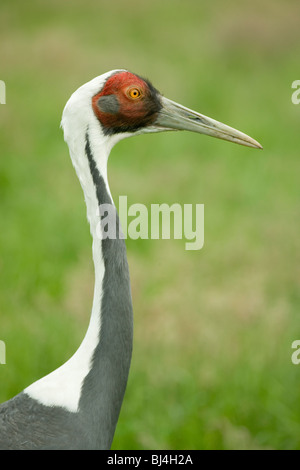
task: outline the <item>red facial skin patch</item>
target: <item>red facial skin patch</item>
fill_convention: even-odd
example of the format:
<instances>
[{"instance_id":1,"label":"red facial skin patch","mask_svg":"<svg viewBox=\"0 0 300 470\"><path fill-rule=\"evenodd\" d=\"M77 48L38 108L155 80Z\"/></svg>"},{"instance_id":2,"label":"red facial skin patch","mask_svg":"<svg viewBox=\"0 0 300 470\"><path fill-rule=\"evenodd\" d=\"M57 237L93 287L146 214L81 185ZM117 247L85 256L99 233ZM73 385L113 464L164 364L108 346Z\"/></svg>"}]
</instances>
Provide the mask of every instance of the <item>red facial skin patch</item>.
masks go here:
<instances>
[{"instance_id":1,"label":"red facial skin patch","mask_svg":"<svg viewBox=\"0 0 300 470\"><path fill-rule=\"evenodd\" d=\"M113 134L119 132L126 132L135 131L145 126L153 124L161 107L159 94L155 88L149 82L134 74L129 72L120 72L111 76L106 82L102 90L92 98L92 106L95 114L102 126L105 134ZM101 97L105 97L113 96L111 110L107 104L101 108Z\"/></svg>"}]
</instances>

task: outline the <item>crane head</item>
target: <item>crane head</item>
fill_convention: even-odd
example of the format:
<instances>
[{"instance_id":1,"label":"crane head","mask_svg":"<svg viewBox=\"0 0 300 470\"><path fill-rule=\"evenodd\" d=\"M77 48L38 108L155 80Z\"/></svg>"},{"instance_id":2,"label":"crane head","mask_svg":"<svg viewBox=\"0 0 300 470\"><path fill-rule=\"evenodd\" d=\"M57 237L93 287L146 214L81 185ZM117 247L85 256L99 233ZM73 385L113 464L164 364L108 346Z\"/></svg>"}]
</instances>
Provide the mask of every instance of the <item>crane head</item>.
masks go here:
<instances>
[{"instance_id":1,"label":"crane head","mask_svg":"<svg viewBox=\"0 0 300 470\"><path fill-rule=\"evenodd\" d=\"M170 130L186 130L208 135L221 139L256 148L263 148L260 144L252 138L233 128L183 106L162 96L149 81L127 71L121 70L112 72L105 81L101 89L92 98L92 106L94 113L101 125L103 132L106 136L125 133L137 134Z\"/></svg>"},{"instance_id":2,"label":"crane head","mask_svg":"<svg viewBox=\"0 0 300 470\"><path fill-rule=\"evenodd\" d=\"M160 94L152 85L149 81L127 71L121 71L108 78L101 91L92 98L92 104L94 112L99 120L106 135L110 135L125 132L135 132L143 128L154 124L162 107Z\"/></svg>"}]
</instances>

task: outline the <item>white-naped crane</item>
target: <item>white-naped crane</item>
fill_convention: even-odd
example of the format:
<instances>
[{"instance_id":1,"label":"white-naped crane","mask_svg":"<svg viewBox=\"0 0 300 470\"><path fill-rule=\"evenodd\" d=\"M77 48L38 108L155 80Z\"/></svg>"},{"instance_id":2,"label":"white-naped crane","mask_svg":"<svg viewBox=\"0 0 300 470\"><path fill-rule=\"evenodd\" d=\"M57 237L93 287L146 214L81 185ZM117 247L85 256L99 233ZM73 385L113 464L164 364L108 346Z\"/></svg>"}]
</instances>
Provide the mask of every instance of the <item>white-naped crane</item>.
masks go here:
<instances>
[{"instance_id":1,"label":"white-naped crane","mask_svg":"<svg viewBox=\"0 0 300 470\"><path fill-rule=\"evenodd\" d=\"M113 70L94 79L79 88L68 101L63 112L62 123L65 141L68 145L72 161L83 190L87 209L87 216L93 241L92 248L95 271L94 297L89 325L85 336L79 348L67 362L50 374L35 382L13 398L0 405L0 449L110 449L126 387L132 354L133 322L131 293L125 243L122 236L99 238L99 205L104 204L113 204L107 177L107 162L112 147L120 140L131 136L168 130L188 130L256 148L261 148L260 144L250 137L230 127L180 105L162 96L149 81L126 70ZM116 213L117 225L119 220Z\"/></svg>"}]
</instances>

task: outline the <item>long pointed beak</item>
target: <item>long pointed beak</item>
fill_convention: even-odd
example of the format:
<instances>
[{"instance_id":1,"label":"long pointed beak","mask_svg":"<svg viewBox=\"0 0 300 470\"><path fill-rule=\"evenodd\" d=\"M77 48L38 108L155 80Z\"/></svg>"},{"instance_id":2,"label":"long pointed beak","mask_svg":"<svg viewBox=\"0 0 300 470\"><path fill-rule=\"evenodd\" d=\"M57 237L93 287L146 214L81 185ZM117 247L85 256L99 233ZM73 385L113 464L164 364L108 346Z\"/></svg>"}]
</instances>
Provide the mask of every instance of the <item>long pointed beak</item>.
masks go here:
<instances>
[{"instance_id":1,"label":"long pointed beak","mask_svg":"<svg viewBox=\"0 0 300 470\"><path fill-rule=\"evenodd\" d=\"M185 130L199 133L240 144L246 146L262 149L262 146L257 141L245 134L235 129L213 119L189 109L164 97L161 97L162 107L154 124L157 130Z\"/></svg>"}]
</instances>

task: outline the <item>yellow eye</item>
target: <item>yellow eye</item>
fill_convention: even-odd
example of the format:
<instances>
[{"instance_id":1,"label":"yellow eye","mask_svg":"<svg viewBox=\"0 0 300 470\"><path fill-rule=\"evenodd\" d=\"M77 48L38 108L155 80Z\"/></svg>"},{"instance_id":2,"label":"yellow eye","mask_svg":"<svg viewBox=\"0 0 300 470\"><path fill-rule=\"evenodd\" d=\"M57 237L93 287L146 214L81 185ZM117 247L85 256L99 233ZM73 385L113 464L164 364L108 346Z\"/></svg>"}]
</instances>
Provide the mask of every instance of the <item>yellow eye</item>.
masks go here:
<instances>
[{"instance_id":1,"label":"yellow eye","mask_svg":"<svg viewBox=\"0 0 300 470\"><path fill-rule=\"evenodd\" d=\"M141 89L135 88L131 88L128 92L129 97L133 99L135 99L140 98L142 94L140 90Z\"/></svg>"}]
</instances>

